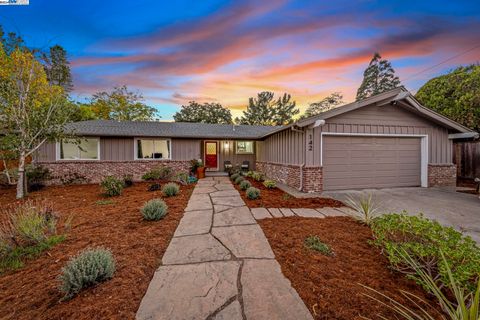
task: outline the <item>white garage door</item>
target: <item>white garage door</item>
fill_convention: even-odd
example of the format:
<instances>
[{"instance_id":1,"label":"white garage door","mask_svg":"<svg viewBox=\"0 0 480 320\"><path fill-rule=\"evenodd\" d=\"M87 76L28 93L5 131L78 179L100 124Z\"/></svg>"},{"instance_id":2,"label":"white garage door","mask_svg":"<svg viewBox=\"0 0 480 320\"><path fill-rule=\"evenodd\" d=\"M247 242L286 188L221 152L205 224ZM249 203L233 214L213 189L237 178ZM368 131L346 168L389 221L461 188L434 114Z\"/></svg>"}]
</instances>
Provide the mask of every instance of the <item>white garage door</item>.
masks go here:
<instances>
[{"instance_id":1,"label":"white garage door","mask_svg":"<svg viewBox=\"0 0 480 320\"><path fill-rule=\"evenodd\" d=\"M421 143L420 138L392 137L334 136L323 135L323 176L324 190L401 187L421 185Z\"/></svg>"}]
</instances>

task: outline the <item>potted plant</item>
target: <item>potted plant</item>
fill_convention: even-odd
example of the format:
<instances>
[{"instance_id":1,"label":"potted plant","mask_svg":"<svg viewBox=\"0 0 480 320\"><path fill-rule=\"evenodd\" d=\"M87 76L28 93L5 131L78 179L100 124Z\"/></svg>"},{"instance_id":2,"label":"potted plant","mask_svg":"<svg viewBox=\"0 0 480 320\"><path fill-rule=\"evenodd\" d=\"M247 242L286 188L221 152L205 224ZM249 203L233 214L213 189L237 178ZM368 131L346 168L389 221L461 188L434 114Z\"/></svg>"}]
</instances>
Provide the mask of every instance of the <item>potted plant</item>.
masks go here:
<instances>
[{"instance_id":1,"label":"potted plant","mask_svg":"<svg viewBox=\"0 0 480 320\"><path fill-rule=\"evenodd\" d=\"M191 160L191 172L192 174L196 174L197 178L200 179L205 177L205 168L201 159L195 159Z\"/></svg>"}]
</instances>

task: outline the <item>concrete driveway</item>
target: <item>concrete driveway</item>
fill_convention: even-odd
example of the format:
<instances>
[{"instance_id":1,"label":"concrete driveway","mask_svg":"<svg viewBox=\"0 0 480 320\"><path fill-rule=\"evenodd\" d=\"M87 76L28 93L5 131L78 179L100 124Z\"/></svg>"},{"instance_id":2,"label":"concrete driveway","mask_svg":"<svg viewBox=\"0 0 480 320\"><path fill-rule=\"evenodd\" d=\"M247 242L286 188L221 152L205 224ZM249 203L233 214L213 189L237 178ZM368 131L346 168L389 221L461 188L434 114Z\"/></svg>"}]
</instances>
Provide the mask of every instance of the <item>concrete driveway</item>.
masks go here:
<instances>
[{"instance_id":1,"label":"concrete driveway","mask_svg":"<svg viewBox=\"0 0 480 320\"><path fill-rule=\"evenodd\" d=\"M440 224L451 226L470 235L475 240L480 244L480 199L474 195L433 188L394 188L392 189L372 189L328 192L324 192L322 195L330 196L341 201L345 200L347 196L357 197L363 194L372 193L374 198L380 205L385 212L400 212L404 210L411 214L423 213L426 217L437 220Z\"/></svg>"}]
</instances>

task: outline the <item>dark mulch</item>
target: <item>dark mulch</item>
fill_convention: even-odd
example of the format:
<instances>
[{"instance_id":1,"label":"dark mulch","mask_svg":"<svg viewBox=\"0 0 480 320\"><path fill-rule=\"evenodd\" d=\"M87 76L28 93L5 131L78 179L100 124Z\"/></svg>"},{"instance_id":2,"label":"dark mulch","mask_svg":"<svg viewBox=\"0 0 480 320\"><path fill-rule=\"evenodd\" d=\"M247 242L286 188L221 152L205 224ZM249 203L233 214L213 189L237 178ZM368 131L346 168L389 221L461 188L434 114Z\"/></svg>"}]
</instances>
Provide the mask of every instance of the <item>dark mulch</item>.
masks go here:
<instances>
[{"instance_id":1,"label":"dark mulch","mask_svg":"<svg viewBox=\"0 0 480 320\"><path fill-rule=\"evenodd\" d=\"M435 302L430 299L420 287L401 274L389 269L389 263L379 250L368 243L371 238L371 232L369 228L347 217L331 217L323 219L311 218L290 217L278 219L264 219L259 222L269 241L285 275L290 281L316 319L360 319L361 316L373 319L379 319L379 313L388 319L396 319L395 314L379 303L364 295L369 292L358 284L362 284L375 289L413 308L412 304L400 294L398 290L404 290L412 293L424 299L435 307ZM325 256L317 252L304 247L305 238L311 235L316 235L333 250L335 256ZM434 315L438 315L436 308L426 306Z\"/></svg>"},{"instance_id":2,"label":"dark mulch","mask_svg":"<svg viewBox=\"0 0 480 320\"><path fill-rule=\"evenodd\" d=\"M261 207L270 208L310 208L333 207L340 207L345 205L341 202L333 199L317 197L311 198L296 198L278 188L269 189L264 186L262 182L258 182L250 178L245 177L252 185L253 187L258 188L261 192L261 198L253 200L247 198L245 192L239 188L239 186L234 184L237 189L240 193L242 198L246 203L248 207L253 208Z\"/></svg>"},{"instance_id":3,"label":"dark mulch","mask_svg":"<svg viewBox=\"0 0 480 320\"><path fill-rule=\"evenodd\" d=\"M146 183L137 183L126 189L121 196L111 198L115 204L99 205L95 201L105 200L98 185L83 185L59 187L48 187L40 191L31 193L29 197L36 199L46 199L52 203L60 218L60 233L67 233L67 239L39 257L27 262L24 268L7 274L0 275L0 319L133 319L141 300L175 230L190 196L193 186L182 186L179 196L164 199L169 207L169 213L163 220L152 222L143 221L139 209L149 199L162 197L160 191L148 192ZM57 277L69 258L85 247L104 246L112 250L117 262L117 270L113 279L86 290L69 301L61 302L62 295L57 289L58 284ZM2 206L15 203L15 189L0 189L0 202ZM62 227L68 216L73 216L72 229L67 231Z\"/></svg>"}]
</instances>

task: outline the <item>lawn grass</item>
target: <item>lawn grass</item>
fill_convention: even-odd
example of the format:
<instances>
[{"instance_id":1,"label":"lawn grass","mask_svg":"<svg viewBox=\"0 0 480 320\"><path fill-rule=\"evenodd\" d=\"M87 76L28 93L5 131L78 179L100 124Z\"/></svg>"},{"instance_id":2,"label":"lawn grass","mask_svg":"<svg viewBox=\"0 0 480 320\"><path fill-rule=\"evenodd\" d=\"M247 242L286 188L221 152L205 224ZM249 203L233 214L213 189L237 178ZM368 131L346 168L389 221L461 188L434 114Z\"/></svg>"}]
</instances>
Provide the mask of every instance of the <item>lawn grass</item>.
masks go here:
<instances>
[{"instance_id":1,"label":"lawn grass","mask_svg":"<svg viewBox=\"0 0 480 320\"><path fill-rule=\"evenodd\" d=\"M57 244L62 242L66 239L66 235L53 235L44 241L38 244L32 246L24 247L18 247L14 249L3 257L0 257L0 274L9 271L13 271L23 267L25 260L32 259L36 257L42 253L42 252L51 248Z\"/></svg>"}]
</instances>

